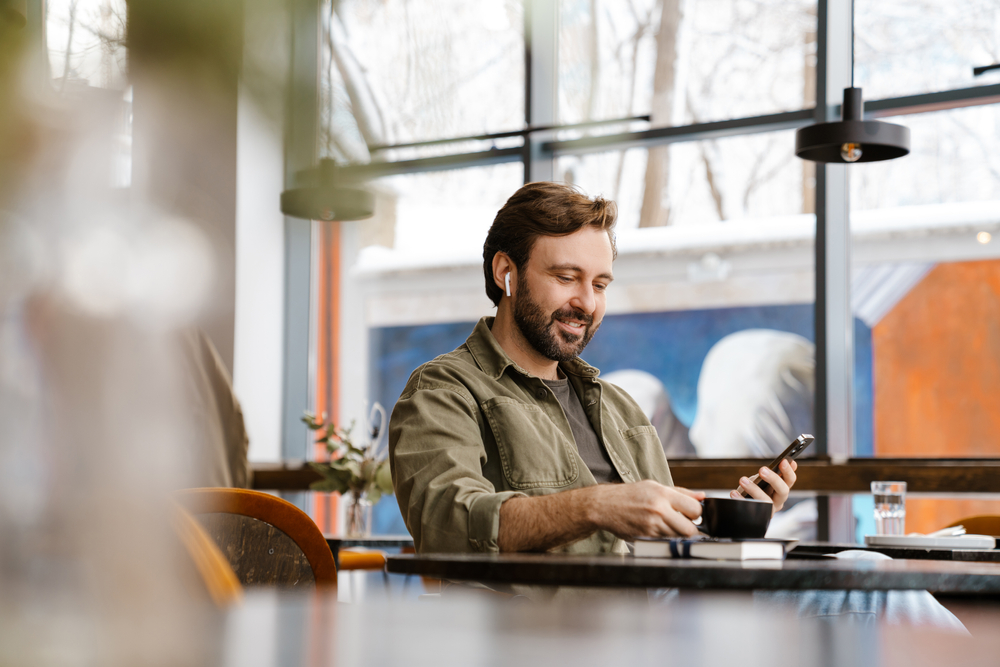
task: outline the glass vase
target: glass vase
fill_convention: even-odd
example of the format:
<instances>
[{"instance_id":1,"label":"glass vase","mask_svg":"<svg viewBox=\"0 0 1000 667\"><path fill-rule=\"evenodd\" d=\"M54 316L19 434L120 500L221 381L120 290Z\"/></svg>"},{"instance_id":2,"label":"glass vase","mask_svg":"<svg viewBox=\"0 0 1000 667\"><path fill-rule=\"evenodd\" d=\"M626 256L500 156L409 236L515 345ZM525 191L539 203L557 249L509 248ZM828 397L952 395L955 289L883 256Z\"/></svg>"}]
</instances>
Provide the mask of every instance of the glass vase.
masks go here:
<instances>
[{"instance_id":1,"label":"glass vase","mask_svg":"<svg viewBox=\"0 0 1000 667\"><path fill-rule=\"evenodd\" d=\"M344 497L346 504L345 522L346 526L345 535L349 538L369 537L371 533L372 519L372 504L365 492L356 495L354 492L348 492Z\"/></svg>"}]
</instances>

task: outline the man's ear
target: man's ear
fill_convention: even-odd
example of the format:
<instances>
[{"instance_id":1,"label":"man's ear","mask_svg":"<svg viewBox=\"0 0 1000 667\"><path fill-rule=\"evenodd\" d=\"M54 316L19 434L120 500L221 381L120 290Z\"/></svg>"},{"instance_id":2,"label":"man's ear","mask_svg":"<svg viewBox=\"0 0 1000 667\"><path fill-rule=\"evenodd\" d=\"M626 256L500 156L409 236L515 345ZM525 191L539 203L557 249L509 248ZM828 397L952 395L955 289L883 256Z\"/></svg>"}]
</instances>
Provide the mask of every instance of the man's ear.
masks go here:
<instances>
[{"instance_id":1,"label":"man's ear","mask_svg":"<svg viewBox=\"0 0 1000 667\"><path fill-rule=\"evenodd\" d=\"M513 292L517 277L515 265L505 253L501 252L497 252L493 257L492 268L492 274L495 283L502 292L507 296L506 282L508 273L512 274L510 278L511 292Z\"/></svg>"}]
</instances>

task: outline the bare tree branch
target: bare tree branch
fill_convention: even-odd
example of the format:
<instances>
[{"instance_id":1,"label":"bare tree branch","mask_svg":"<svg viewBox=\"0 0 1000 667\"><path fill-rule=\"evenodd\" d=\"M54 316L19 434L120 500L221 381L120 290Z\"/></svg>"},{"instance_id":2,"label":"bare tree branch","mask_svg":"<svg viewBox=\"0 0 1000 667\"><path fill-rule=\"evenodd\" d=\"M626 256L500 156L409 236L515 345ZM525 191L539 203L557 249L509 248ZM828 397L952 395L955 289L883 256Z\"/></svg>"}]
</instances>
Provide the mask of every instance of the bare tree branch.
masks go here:
<instances>
[{"instance_id":1,"label":"bare tree branch","mask_svg":"<svg viewBox=\"0 0 1000 667\"><path fill-rule=\"evenodd\" d=\"M61 79L60 90L64 89L71 70L71 60L73 52L73 39L76 22L76 13L79 0L72 0L69 7L69 21L67 43L64 59L64 71Z\"/></svg>"},{"instance_id":2,"label":"bare tree branch","mask_svg":"<svg viewBox=\"0 0 1000 667\"><path fill-rule=\"evenodd\" d=\"M671 122L676 84L678 51L677 45L682 17L682 0L662 0L660 21L656 37L657 53L654 71L653 92L650 108L651 123L654 127L667 125ZM666 145L648 149L648 154L639 227L663 226L669 223L669 209L663 204L663 194L667 187L669 176L669 150Z\"/></svg>"},{"instance_id":3,"label":"bare tree branch","mask_svg":"<svg viewBox=\"0 0 1000 667\"><path fill-rule=\"evenodd\" d=\"M339 15L334 10L331 14L328 40L333 58L342 76L358 128L367 145L372 146L386 143L386 131L383 115L361 66L348 45L347 34Z\"/></svg>"},{"instance_id":4,"label":"bare tree branch","mask_svg":"<svg viewBox=\"0 0 1000 667\"><path fill-rule=\"evenodd\" d=\"M586 121L595 119L597 100L599 96L600 80L600 59L597 6L597 0L590 0L589 6L590 20L589 34L590 40L590 72L588 98L586 112Z\"/></svg>"},{"instance_id":5,"label":"bare tree branch","mask_svg":"<svg viewBox=\"0 0 1000 667\"><path fill-rule=\"evenodd\" d=\"M629 79L628 98L628 110L625 115L630 118L635 112L635 92L637 81L639 51L642 40L649 30L652 18L651 14L647 14L645 19L640 19L631 1L629 5L637 22L637 28L630 40L631 44L631 73ZM613 198L617 200L623 175L626 150L618 151L616 172L612 194Z\"/></svg>"},{"instance_id":6,"label":"bare tree branch","mask_svg":"<svg viewBox=\"0 0 1000 667\"><path fill-rule=\"evenodd\" d=\"M706 141L699 142L699 149L706 172L706 180L720 221L726 219L723 196L716 183L715 174L712 162L708 154L707 149L710 142Z\"/></svg>"},{"instance_id":7,"label":"bare tree branch","mask_svg":"<svg viewBox=\"0 0 1000 667\"><path fill-rule=\"evenodd\" d=\"M758 154L758 158L753 167L749 176L744 190L743 207L744 212L749 211L749 200L756 190L777 176L785 166L784 161L779 161L763 174L761 174L761 170L766 163L768 155L773 155L775 151L776 140L771 138L768 142L764 150Z\"/></svg>"}]
</instances>

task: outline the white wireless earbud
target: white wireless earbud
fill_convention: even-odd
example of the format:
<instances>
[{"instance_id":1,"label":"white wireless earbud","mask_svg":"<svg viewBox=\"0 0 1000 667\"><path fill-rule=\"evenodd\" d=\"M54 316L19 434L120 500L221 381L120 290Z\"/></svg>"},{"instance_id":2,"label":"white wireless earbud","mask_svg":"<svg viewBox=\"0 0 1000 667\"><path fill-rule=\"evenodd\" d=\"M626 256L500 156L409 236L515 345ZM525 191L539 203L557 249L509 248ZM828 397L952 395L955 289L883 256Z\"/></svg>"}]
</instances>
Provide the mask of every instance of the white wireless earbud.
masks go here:
<instances>
[{"instance_id":1,"label":"white wireless earbud","mask_svg":"<svg viewBox=\"0 0 1000 667\"><path fill-rule=\"evenodd\" d=\"M505 278L506 296L510 297L511 295L510 284L510 272L507 272Z\"/></svg>"}]
</instances>

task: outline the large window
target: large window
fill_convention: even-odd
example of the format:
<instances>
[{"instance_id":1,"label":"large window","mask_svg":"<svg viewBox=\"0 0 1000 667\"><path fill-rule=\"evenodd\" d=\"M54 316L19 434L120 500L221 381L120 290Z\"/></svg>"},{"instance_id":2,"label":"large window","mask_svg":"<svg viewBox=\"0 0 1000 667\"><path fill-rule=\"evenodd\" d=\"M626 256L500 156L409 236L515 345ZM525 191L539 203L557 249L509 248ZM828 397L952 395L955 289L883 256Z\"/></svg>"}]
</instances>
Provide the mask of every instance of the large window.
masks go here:
<instances>
[{"instance_id":1,"label":"large window","mask_svg":"<svg viewBox=\"0 0 1000 667\"><path fill-rule=\"evenodd\" d=\"M69 101L82 114L89 114L89 122L106 124L115 137L109 181L118 188L131 185L132 159L132 90L127 80L127 55L125 46L126 6L124 0L49 0L45 5L45 38L52 89Z\"/></svg>"},{"instance_id":2,"label":"large window","mask_svg":"<svg viewBox=\"0 0 1000 667\"><path fill-rule=\"evenodd\" d=\"M656 125L678 125L793 110L806 106L813 98L816 39L816 0L771 0L760 2L713 0L686 3L678 0L559 0L559 117L564 124L648 114Z\"/></svg>"},{"instance_id":3,"label":"large window","mask_svg":"<svg viewBox=\"0 0 1000 667\"><path fill-rule=\"evenodd\" d=\"M461 0L344 0L326 5L323 18L322 69L324 126L320 142L322 153L347 163L365 162L378 147L520 129L524 124L524 78L523 5L515 0L483 0L472 3Z\"/></svg>"},{"instance_id":4,"label":"large window","mask_svg":"<svg viewBox=\"0 0 1000 667\"><path fill-rule=\"evenodd\" d=\"M877 99L997 83L1000 79L1000 73L975 78L972 68L997 63L1000 58L1000 8L994 0L855 0L856 50L856 84L863 87L868 98Z\"/></svg>"},{"instance_id":5,"label":"large window","mask_svg":"<svg viewBox=\"0 0 1000 667\"><path fill-rule=\"evenodd\" d=\"M818 13L837 10L814 0L633 0L492 1L473 12L463 4L343 1L326 17L322 153L344 164L367 164L378 203L374 221L358 224L360 240L340 262L364 304L351 319L368 352L358 387L390 409L412 368L462 343L477 318L492 312L482 290L481 243L496 211L526 177L562 180L619 203L619 254L606 323L582 356L634 394L657 427L670 457L768 457L800 432L815 429L814 414L826 413L817 368L826 363L814 321L828 305L816 301L817 168L794 157L794 130L826 114L816 114L817 82L827 70ZM996 262L1000 165L993 154L1000 126L991 98L1000 74L973 80L970 68L998 61L995 2L858 3L855 81L877 112L912 128L913 154L898 161L849 167L854 365L825 371L853 377L854 423L848 438L851 456L994 456L999 427L987 406L993 387L991 332ZM980 444L960 449L948 435L947 416L970 415L964 437ZM403 528L393 501L376 510L382 530ZM828 266L825 284L842 276L844 269ZM982 84L984 92L959 95L953 90ZM824 454L824 432L812 454ZM554 111L532 96L554 100Z\"/></svg>"},{"instance_id":6,"label":"large window","mask_svg":"<svg viewBox=\"0 0 1000 667\"><path fill-rule=\"evenodd\" d=\"M794 156L794 135L790 132L777 132L709 140L685 142L665 147L563 156L557 160L556 180L577 184L587 193L615 199L619 210L619 231L642 227L673 227L709 224L724 221L737 225L754 225L753 220L813 212L814 185L810 176ZM728 236L726 228L719 228L718 235Z\"/></svg>"},{"instance_id":7,"label":"large window","mask_svg":"<svg viewBox=\"0 0 1000 667\"><path fill-rule=\"evenodd\" d=\"M872 389L855 393L856 455L882 457L998 457L1000 424L994 417L993 398L998 391L994 332L999 301L1000 249L994 240L1000 220L1000 166L992 149L998 138L998 108L990 97L1000 78L995 72L976 77L972 69L1000 61L1000 6L984 1L869 2L857 0L856 81L870 99L926 94L911 109L889 119L911 128L912 152L907 158L850 169L850 202L853 228L852 275L857 381ZM929 531L965 516L1000 512L1000 499L986 497L918 497L908 500L908 531ZM870 497L855 498L860 535L871 518ZM957 102L954 90L983 87L982 98L970 95Z\"/></svg>"},{"instance_id":8,"label":"large window","mask_svg":"<svg viewBox=\"0 0 1000 667\"><path fill-rule=\"evenodd\" d=\"M52 76L60 90L67 86L80 85L122 90L126 85L126 60L125 43L126 9L124 0L47 0L46 5L46 39Z\"/></svg>"}]
</instances>

